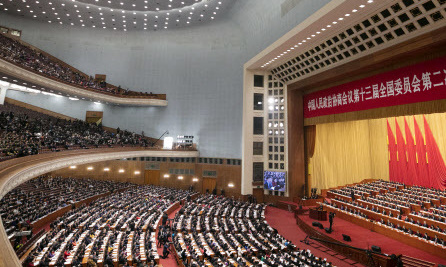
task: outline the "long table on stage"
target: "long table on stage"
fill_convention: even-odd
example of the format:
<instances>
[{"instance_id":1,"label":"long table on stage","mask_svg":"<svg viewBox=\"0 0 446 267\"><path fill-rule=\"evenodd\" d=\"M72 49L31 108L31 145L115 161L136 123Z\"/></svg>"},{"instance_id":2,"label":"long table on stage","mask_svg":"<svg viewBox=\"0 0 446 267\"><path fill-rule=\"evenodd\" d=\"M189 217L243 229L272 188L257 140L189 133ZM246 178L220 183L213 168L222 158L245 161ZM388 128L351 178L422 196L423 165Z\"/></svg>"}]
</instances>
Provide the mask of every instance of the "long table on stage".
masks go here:
<instances>
[{"instance_id":1,"label":"long table on stage","mask_svg":"<svg viewBox=\"0 0 446 267\"><path fill-rule=\"evenodd\" d=\"M321 210L318 208L310 208L309 211L309 217L316 220L322 221L326 221L327 219L327 211L325 210Z\"/></svg>"}]
</instances>

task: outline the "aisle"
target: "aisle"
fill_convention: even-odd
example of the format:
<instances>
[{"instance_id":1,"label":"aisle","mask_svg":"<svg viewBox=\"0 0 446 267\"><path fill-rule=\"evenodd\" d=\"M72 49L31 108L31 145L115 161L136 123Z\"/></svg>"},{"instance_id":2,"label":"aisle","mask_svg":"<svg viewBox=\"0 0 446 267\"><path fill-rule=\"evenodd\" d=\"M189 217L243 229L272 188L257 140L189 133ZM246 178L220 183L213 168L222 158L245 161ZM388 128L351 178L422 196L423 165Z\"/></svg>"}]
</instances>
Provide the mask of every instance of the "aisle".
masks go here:
<instances>
[{"instance_id":1,"label":"aisle","mask_svg":"<svg viewBox=\"0 0 446 267\"><path fill-rule=\"evenodd\" d=\"M306 235L298 226L294 217L294 214L290 212L276 208L267 206L266 210L265 215L266 220L270 226L278 230L279 234L289 240L299 248L302 249L309 249L314 254L319 257L325 258L332 263L337 266L350 266L347 262L343 260L330 255L314 248L299 241L305 239ZM363 266L358 264L353 265L356 266Z\"/></svg>"},{"instance_id":2,"label":"aisle","mask_svg":"<svg viewBox=\"0 0 446 267\"><path fill-rule=\"evenodd\" d=\"M171 267L178 266L177 261L176 263L175 257L172 253L165 259L161 258L162 254L163 254L163 250L162 248L158 248L158 253L160 256L160 265L162 266ZM181 209L181 205L180 207L169 214L169 219L173 219L174 218L176 213ZM158 237L158 228L156 232L156 237ZM157 242L158 244L158 239Z\"/></svg>"}]
</instances>

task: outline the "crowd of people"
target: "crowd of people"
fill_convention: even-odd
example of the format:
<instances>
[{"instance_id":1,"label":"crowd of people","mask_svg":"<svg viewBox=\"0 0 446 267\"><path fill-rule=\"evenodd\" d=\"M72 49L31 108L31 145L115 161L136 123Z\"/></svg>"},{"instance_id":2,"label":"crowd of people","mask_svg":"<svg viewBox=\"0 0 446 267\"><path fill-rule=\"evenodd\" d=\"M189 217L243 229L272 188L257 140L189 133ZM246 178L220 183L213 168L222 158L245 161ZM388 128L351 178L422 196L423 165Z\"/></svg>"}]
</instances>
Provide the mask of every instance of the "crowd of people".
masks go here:
<instances>
[{"instance_id":1,"label":"crowd of people","mask_svg":"<svg viewBox=\"0 0 446 267\"><path fill-rule=\"evenodd\" d=\"M239 201L232 198L207 194L185 204L175 216L173 226L173 241L177 253L184 266L332 266L326 260L317 257L307 250L301 250L282 236L266 222L264 215L265 205Z\"/></svg>"},{"instance_id":2,"label":"crowd of people","mask_svg":"<svg viewBox=\"0 0 446 267\"><path fill-rule=\"evenodd\" d=\"M61 62L50 56L48 56L37 50L28 46L17 40L10 38L4 34L0 34L0 58L19 65L24 68L45 76L86 89L118 95L153 97L156 96L151 93L131 91L123 88L114 86L103 81L97 81L91 76L81 73L68 65Z\"/></svg>"},{"instance_id":3,"label":"crowd of people","mask_svg":"<svg viewBox=\"0 0 446 267\"><path fill-rule=\"evenodd\" d=\"M0 201L0 212L3 223L8 235L13 236L14 233L26 230L31 230L34 223L40 220L49 214L66 207L93 196L122 189L131 186L127 183L124 183L86 179L63 178L59 177L41 176L22 184L5 195ZM13 239L15 249L19 249L21 245L21 238Z\"/></svg>"},{"instance_id":4,"label":"crowd of people","mask_svg":"<svg viewBox=\"0 0 446 267\"><path fill-rule=\"evenodd\" d=\"M32 226L33 222L67 205L71 205L71 209L50 223L49 229L35 241L23 258L23 266L139 266L156 266L161 258L173 257L171 253L186 266L333 266L329 262L314 255L308 250L300 250L268 224L264 217L265 205L211 194L200 195L194 199L195 191L183 190L150 185L143 185L86 179L39 177L23 184L6 195L0 203L1 211L4 225L21 227L25 225ZM110 192L88 204L74 205L84 199L105 192ZM168 219L167 210L173 211L179 202L185 203L172 219ZM18 235L17 239L27 239ZM30 231L39 230L28 227Z\"/></svg>"},{"instance_id":5,"label":"crowd of people","mask_svg":"<svg viewBox=\"0 0 446 267\"><path fill-rule=\"evenodd\" d=\"M0 158L20 157L29 155L38 154L43 148L52 151L56 151L63 149L123 146L142 146L146 147L150 144L146 138L133 132L118 129L117 133L104 130L101 124L89 123L79 120L64 120L39 113L17 106L6 103L0 106Z\"/></svg>"},{"instance_id":6,"label":"crowd of people","mask_svg":"<svg viewBox=\"0 0 446 267\"><path fill-rule=\"evenodd\" d=\"M412 187L403 184L384 181L377 181L369 183L354 185L328 191L335 196L328 202L324 204L333 207L343 212L368 220L396 231L399 231L408 235L431 243L446 249L446 196L444 191L416 186Z\"/></svg>"},{"instance_id":7,"label":"crowd of people","mask_svg":"<svg viewBox=\"0 0 446 267\"><path fill-rule=\"evenodd\" d=\"M89 204L74 208L50 224L50 230L39 238L24 261L24 266L96 266L100 264L104 266L155 266L159 259L155 237L155 233L162 218L163 212L170 208L174 203L185 199L194 192L149 185L141 186L133 186L124 190L114 192L107 196L98 199Z\"/></svg>"}]
</instances>

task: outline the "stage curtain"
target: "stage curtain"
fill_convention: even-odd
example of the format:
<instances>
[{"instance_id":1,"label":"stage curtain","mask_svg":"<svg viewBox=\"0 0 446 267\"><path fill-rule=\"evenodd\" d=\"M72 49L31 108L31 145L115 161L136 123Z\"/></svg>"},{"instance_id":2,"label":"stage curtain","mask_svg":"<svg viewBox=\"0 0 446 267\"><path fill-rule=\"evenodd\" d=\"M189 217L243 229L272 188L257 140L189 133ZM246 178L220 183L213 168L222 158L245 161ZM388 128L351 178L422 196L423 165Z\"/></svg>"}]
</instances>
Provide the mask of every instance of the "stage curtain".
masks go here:
<instances>
[{"instance_id":1,"label":"stage curtain","mask_svg":"<svg viewBox=\"0 0 446 267\"><path fill-rule=\"evenodd\" d=\"M366 179L371 178L371 160L370 149L369 126L368 121L354 121L350 122L336 123L316 125L317 134L315 140L315 150L312 162L312 187L322 189L334 187L352 183Z\"/></svg>"},{"instance_id":2,"label":"stage curtain","mask_svg":"<svg viewBox=\"0 0 446 267\"><path fill-rule=\"evenodd\" d=\"M314 154L315 148L316 131L316 127L315 125L311 125L309 126L305 126L304 129L305 138L306 146L306 151L305 151L308 158L312 158Z\"/></svg>"},{"instance_id":3,"label":"stage curtain","mask_svg":"<svg viewBox=\"0 0 446 267\"><path fill-rule=\"evenodd\" d=\"M307 196L309 196L311 188L312 188L312 183L313 177L312 179L311 164L312 158L314 154L315 146L316 131L316 127L315 125L311 125L309 126L305 126L304 129L305 151L305 164L306 168L305 191Z\"/></svg>"},{"instance_id":4,"label":"stage curtain","mask_svg":"<svg viewBox=\"0 0 446 267\"><path fill-rule=\"evenodd\" d=\"M404 118L405 128L406 143L407 159L408 159L407 164L407 177L406 184L412 185L414 184L418 184L417 171L417 164L416 151L414 137L412 134L408 124L406 118Z\"/></svg>"},{"instance_id":5,"label":"stage curtain","mask_svg":"<svg viewBox=\"0 0 446 267\"><path fill-rule=\"evenodd\" d=\"M408 135L412 133L416 154L414 159L417 163L417 176L412 175L412 180L415 185L414 176L419 185L431 186L426 158L425 134L423 124L424 116L430 129L431 135L437 146L431 153L437 152L437 160L438 164L446 161L446 112L430 114L355 121L321 124L316 125L317 134L315 140L315 147L312 162L312 187L323 189L345 185L371 178L389 180L389 149L387 141L388 132L387 125L387 119L392 131L396 136L396 121L400 126L404 125L405 129L401 133L400 138L407 140L407 156L410 164L414 152L411 152L411 141ZM431 159L427 158L428 162L431 163Z\"/></svg>"}]
</instances>

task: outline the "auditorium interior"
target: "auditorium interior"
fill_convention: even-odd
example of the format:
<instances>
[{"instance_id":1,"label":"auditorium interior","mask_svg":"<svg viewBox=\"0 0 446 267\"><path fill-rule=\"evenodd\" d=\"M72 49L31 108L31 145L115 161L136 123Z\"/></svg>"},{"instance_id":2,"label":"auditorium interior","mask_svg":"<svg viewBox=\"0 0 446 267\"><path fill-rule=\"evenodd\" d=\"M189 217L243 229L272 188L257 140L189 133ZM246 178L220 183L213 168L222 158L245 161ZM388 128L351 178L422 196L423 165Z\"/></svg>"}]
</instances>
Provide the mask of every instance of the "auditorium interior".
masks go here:
<instances>
[{"instance_id":1,"label":"auditorium interior","mask_svg":"<svg viewBox=\"0 0 446 267\"><path fill-rule=\"evenodd\" d=\"M446 0L29 0L0 0L0 267L31 266L103 267L302 266L443 267L446 263Z\"/></svg>"}]
</instances>

